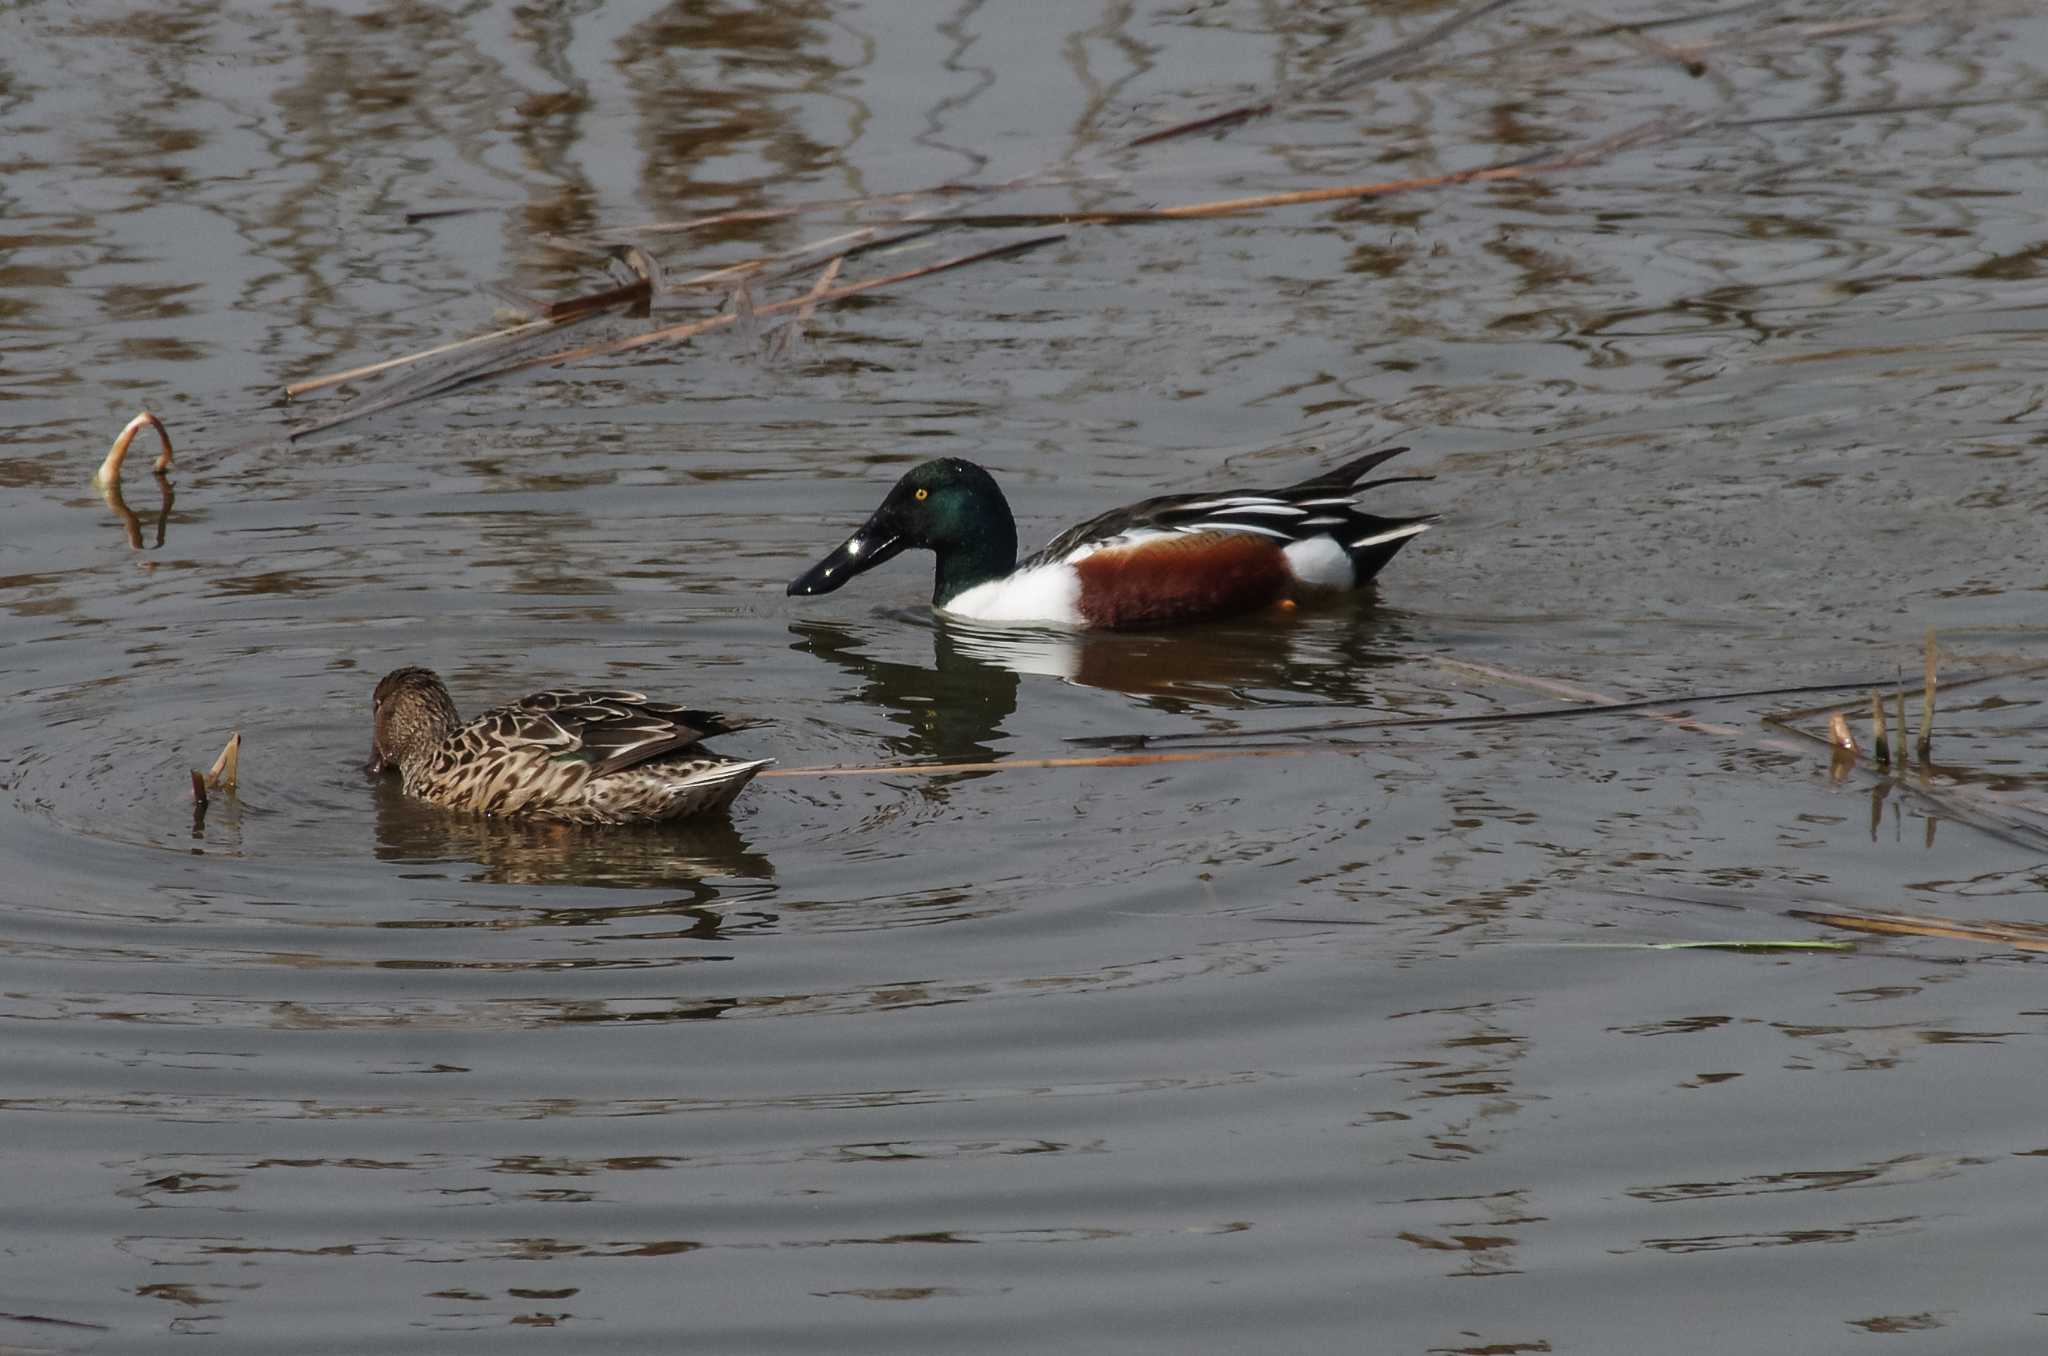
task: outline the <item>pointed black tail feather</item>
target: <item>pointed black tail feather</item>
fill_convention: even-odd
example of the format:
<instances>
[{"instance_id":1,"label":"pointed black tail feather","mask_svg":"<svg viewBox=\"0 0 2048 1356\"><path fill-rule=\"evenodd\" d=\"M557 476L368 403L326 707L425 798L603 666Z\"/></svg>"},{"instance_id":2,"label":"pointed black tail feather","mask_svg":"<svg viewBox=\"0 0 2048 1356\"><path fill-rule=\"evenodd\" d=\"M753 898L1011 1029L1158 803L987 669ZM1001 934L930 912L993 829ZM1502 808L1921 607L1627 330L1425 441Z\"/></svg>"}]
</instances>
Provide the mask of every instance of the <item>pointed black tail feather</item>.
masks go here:
<instances>
[{"instance_id":1,"label":"pointed black tail feather","mask_svg":"<svg viewBox=\"0 0 2048 1356\"><path fill-rule=\"evenodd\" d=\"M1386 461L1410 449L1404 445L1371 452L1290 486L1279 493L1284 496L1299 494L1312 495L1318 492L1339 492L1359 487L1355 483L1367 473Z\"/></svg>"},{"instance_id":2,"label":"pointed black tail feather","mask_svg":"<svg viewBox=\"0 0 2048 1356\"><path fill-rule=\"evenodd\" d=\"M1439 520L1439 515L1432 514L1401 518L1390 518L1353 511L1346 530L1350 535L1344 544L1353 566L1356 584L1361 586L1378 574L1402 548Z\"/></svg>"}]
</instances>

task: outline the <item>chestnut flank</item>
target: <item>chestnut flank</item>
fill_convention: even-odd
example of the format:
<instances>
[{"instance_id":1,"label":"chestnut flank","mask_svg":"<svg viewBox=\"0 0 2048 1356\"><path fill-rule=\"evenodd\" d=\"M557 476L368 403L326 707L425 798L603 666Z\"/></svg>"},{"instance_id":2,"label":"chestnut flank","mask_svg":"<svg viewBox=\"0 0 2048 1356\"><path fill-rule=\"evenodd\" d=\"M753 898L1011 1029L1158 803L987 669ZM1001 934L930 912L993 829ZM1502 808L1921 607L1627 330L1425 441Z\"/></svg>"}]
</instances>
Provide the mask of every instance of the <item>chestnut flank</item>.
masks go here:
<instances>
[{"instance_id":1,"label":"chestnut flank","mask_svg":"<svg viewBox=\"0 0 2048 1356\"><path fill-rule=\"evenodd\" d=\"M1096 551L1074 565L1081 581L1078 608L1085 622L1098 627L1136 627L1224 615L1263 607L1280 598L1293 581L1280 541L1247 533L1218 532L1166 536L1134 546Z\"/></svg>"}]
</instances>

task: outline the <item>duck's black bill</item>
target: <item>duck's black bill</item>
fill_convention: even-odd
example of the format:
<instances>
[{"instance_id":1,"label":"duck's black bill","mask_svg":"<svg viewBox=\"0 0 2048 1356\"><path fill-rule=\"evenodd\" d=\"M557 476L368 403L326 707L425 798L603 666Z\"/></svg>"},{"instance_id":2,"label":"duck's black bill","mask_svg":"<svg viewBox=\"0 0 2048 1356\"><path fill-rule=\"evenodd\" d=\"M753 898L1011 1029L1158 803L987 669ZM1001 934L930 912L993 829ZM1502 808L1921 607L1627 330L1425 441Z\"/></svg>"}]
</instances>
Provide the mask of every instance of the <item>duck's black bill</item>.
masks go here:
<instances>
[{"instance_id":1,"label":"duck's black bill","mask_svg":"<svg viewBox=\"0 0 2048 1356\"><path fill-rule=\"evenodd\" d=\"M791 596L816 596L837 590L851 578L892 558L904 549L905 541L900 535L874 531L871 525L857 532L789 585L786 592Z\"/></svg>"}]
</instances>

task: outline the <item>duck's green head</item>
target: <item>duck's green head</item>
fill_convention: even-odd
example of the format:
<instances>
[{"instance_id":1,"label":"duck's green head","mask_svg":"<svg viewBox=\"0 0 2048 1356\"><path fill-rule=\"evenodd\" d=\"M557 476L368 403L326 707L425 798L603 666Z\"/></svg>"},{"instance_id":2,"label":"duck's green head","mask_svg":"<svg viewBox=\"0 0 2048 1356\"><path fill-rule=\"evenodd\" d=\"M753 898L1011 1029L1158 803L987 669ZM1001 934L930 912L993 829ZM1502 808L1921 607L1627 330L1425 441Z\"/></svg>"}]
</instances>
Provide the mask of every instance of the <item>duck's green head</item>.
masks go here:
<instances>
[{"instance_id":1,"label":"duck's green head","mask_svg":"<svg viewBox=\"0 0 2048 1356\"><path fill-rule=\"evenodd\" d=\"M908 548L930 549L938 556L933 603L942 605L965 589L1009 573L1016 563L1016 530L1008 504L992 477L978 465L958 458L942 458L923 463L906 473L861 528L787 587L791 596L812 596L835 591L850 578L883 563Z\"/></svg>"}]
</instances>

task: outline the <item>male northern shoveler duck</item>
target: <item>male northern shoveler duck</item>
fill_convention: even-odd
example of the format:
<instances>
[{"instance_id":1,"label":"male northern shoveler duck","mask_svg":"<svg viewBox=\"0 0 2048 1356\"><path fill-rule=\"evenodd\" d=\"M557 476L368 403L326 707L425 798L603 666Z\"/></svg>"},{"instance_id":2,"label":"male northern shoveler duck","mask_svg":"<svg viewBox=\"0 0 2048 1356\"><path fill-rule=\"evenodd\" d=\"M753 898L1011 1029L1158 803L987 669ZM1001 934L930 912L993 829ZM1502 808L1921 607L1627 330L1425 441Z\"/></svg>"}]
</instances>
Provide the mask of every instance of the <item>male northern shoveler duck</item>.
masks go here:
<instances>
[{"instance_id":1,"label":"male northern shoveler duck","mask_svg":"<svg viewBox=\"0 0 2048 1356\"><path fill-rule=\"evenodd\" d=\"M1411 538L1432 526L1435 515L1391 519L1360 512L1353 501L1374 488L1428 476L1361 479L1405 447L1380 450L1283 489L1162 496L1110 511L1063 533L1019 563L1015 522L1001 490L983 467L954 457L928 461L905 474L865 525L788 587L789 595L825 594L910 547L928 548L937 555L933 606L954 615L990 622L1047 622L1082 627L1137 627L1204 619L1271 605L1301 591L1354 589L1372 578Z\"/></svg>"},{"instance_id":2,"label":"male northern shoveler duck","mask_svg":"<svg viewBox=\"0 0 2048 1356\"><path fill-rule=\"evenodd\" d=\"M546 690L486 712L465 725L439 676L424 667L404 667L386 675L375 688L372 774L398 767L405 793L443 806L495 815L525 815L585 824L644 823L676 819L726 806L769 760L743 761L705 751L701 740L754 726L755 721L652 702L641 693L605 690Z\"/></svg>"}]
</instances>

